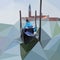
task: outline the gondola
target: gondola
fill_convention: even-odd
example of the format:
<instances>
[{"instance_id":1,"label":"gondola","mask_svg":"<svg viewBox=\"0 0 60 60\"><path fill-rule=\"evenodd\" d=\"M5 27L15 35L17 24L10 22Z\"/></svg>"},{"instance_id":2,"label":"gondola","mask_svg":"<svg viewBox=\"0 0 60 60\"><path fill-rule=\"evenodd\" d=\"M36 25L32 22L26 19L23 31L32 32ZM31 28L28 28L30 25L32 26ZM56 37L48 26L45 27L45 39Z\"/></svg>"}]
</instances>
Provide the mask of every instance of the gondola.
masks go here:
<instances>
[{"instance_id":1,"label":"gondola","mask_svg":"<svg viewBox=\"0 0 60 60\"><path fill-rule=\"evenodd\" d=\"M21 11L19 11L20 13L20 28L21 36L20 37L23 42L23 43L27 44L33 40L34 39L36 39L36 37L34 33L34 28L22 28L22 20L21 15ZM35 27L37 27L36 20L36 16L37 12L35 10Z\"/></svg>"},{"instance_id":2,"label":"gondola","mask_svg":"<svg viewBox=\"0 0 60 60\"><path fill-rule=\"evenodd\" d=\"M27 44L32 41L35 37L34 30L34 28L24 28L23 30L22 28L21 37L21 38L25 44Z\"/></svg>"}]
</instances>

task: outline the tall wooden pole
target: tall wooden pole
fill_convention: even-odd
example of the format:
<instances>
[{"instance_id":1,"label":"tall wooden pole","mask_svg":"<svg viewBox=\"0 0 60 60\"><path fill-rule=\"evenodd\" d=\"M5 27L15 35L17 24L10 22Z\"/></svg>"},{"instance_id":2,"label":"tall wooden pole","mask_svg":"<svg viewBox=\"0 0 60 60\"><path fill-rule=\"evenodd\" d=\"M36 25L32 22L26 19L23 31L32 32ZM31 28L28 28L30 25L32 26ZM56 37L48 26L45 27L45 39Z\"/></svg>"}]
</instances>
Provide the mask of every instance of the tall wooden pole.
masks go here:
<instances>
[{"instance_id":1,"label":"tall wooden pole","mask_svg":"<svg viewBox=\"0 0 60 60\"><path fill-rule=\"evenodd\" d=\"M21 14L21 10L19 11L20 17L20 33L22 29L22 23Z\"/></svg>"},{"instance_id":2,"label":"tall wooden pole","mask_svg":"<svg viewBox=\"0 0 60 60\"><path fill-rule=\"evenodd\" d=\"M36 23L37 15L37 11L35 9L35 26L37 29L37 21Z\"/></svg>"},{"instance_id":3,"label":"tall wooden pole","mask_svg":"<svg viewBox=\"0 0 60 60\"><path fill-rule=\"evenodd\" d=\"M39 26L39 40L41 44L41 23L42 11L42 0L40 0L40 15Z\"/></svg>"}]
</instances>

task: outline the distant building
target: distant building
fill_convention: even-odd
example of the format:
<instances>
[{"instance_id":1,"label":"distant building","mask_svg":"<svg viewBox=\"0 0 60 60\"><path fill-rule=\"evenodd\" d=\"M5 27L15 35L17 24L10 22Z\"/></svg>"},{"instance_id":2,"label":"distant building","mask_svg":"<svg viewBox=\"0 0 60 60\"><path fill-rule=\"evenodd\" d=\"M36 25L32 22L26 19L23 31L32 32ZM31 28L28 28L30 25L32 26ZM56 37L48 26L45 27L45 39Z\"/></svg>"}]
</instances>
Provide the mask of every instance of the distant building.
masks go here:
<instances>
[{"instance_id":1,"label":"distant building","mask_svg":"<svg viewBox=\"0 0 60 60\"><path fill-rule=\"evenodd\" d=\"M56 17L49 17L49 15L44 15L40 16L36 16L36 19L39 20L41 16L42 20L47 21L45 20L52 21L60 21L60 18ZM21 19L26 20L26 18L28 18L30 20L35 20L35 16L32 16L31 13L31 5L29 3L28 13L28 17L21 17L23 18Z\"/></svg>"}]
</instances>

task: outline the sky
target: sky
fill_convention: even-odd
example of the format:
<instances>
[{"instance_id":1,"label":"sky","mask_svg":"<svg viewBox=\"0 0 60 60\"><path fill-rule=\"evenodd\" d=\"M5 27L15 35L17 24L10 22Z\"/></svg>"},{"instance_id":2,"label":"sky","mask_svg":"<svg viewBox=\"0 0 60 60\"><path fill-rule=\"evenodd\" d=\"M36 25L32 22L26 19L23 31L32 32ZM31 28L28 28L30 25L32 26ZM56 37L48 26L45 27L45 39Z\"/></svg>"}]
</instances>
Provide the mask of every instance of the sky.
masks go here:
<instances>
[{"instance_id":1,"label":"sky","mask_svg":"<svg viewBox=\"0 0 60 60\"><path fill-rule=\"evenodd\" d=\"M19 10L23 11L22 12L22 16L28 16L28 8L29 4L31 4L32 14L33 16L36 9L38 13L39 16L39 1L41 0L0 0L0 23L13 24L15 24L19 19ZM60 6L59 8L60 4L59 6L60 2L59 4L60 0L55 0L57 1L53 0L42 0L42 14L44 15L48 15L52 17L60 17Z\"/></svg>"}]
</instances>

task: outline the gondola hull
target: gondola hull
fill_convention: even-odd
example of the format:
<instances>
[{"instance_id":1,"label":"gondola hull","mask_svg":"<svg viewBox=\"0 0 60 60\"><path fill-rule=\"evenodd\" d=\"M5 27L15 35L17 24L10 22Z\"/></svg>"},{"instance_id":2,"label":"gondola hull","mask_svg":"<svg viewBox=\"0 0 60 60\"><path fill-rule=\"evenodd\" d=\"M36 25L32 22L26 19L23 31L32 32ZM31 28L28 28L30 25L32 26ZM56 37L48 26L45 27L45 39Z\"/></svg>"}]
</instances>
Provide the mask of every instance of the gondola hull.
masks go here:
<instances>
[{"instance_id":1,"label":"gondola hull","mask_svg":"<svg viewBox=\"0 0 60 60\"><path fill-rule=\"evenodd\" d=\"M26 44L30 42L34 37L35 39L34 35L33 30L27 29L29 30L23 29L21 35L21 37L24 43Z\"/></svg>"}]
</instances>

